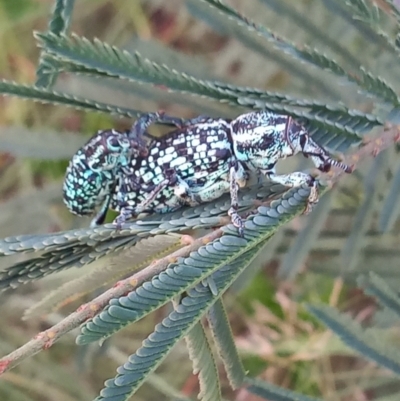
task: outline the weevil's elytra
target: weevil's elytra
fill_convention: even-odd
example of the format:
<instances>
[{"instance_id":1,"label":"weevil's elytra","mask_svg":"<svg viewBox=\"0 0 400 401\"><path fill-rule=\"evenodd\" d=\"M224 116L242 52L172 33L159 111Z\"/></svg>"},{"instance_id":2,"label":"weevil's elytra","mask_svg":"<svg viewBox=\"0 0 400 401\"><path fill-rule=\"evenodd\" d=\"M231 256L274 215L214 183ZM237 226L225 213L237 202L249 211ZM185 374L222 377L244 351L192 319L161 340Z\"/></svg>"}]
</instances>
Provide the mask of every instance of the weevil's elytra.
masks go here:
<instances>
[{"instance_id":1,"label":"weevil's elytra","mask_svg":"<svg viewBox=\"0 0 400 401\"><path fill-rule=\"evenodd\" d=\"M115 222L118 228L125 222L141 213L164 213L175 210L184 205L193 206L216 199L228 191L231 196L231 207L229 211L233 224L242 232L243 224L238 212L237 195L239 188L246 185L249 171L266 176L272 181L290 187L306 184L312 187L308 210L319 200L315 179L302 171L279 175L275 173L275 165L279 160L300 153L310 158L319 170L326 172L335 166L350 174L350 167L332 158L326 150L313 141L304 127L291 117L264 111L257 111L240 115L235 120L217 119L201 116L191 120L183 120L157 113L145 114L137 120L130 130L123 133L112 130L99 132L75 154L68 167L64 185L64 201L70 210L79 215L91 214L100 204L104 204L92 224L101 224L108 207L119 212ZM148 126L157 121L177 125L176 129L160 139L153 138L147 146L142 138Z\"/></svg>"}]
</instances>

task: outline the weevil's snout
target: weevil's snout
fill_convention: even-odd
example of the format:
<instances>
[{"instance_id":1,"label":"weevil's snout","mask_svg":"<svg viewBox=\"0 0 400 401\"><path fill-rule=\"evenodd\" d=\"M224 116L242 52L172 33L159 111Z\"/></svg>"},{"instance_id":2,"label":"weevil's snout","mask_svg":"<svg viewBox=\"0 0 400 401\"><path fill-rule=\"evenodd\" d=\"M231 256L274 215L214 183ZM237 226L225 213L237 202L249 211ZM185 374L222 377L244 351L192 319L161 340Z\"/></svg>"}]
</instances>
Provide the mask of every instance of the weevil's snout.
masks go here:
<instances>
[{"instance_id":1,"label":"weevil's snout","mask_svg":"<svg viewBox=\"0 0 400 401\"><path fill-rule=\"evenodd\" d=\"M349 174L353 172L353 166L350 166L344 163L334 159L324 151L320 155L316 156L312 155L311 158L316 166L319 170L326 173L328 172L334 167L338 168Z\"/></svg>"},{"instance_id":2,"label":"weevil's snout","mask_svg":"<svg viewBox=\"0 0 400 401\"><path fill-rule=\"evenodd\" d=\"M320 171L325 172L329 172L332 167L336 167L342 170L347 173L352 173L353 170L353 166L346 165L346 164L337 160L333 159L331 155L321 146L312 140L312 138L305 132L300 135L299 142L302 153L307 157L310 157L315 165Z\"/></svg>"}]
</instances>

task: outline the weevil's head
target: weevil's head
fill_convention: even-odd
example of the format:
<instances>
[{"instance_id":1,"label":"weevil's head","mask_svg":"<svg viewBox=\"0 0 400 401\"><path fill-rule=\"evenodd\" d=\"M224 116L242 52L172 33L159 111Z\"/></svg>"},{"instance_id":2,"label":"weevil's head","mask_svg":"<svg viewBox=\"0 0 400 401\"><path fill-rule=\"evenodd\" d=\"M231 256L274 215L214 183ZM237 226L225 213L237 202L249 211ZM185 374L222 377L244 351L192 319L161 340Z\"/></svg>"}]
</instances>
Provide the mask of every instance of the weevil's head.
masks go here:
<instances>
[{"instance_id":1,"label":"weevil's head","mask_svg":"<svg viewBox=\"0 0 400 401\"><path fill-rule=\"evenodd\" d=\"M246 164L251 168L252 164L261 169L267 169L269 165L274 165L278 159L292 152L292 145L295 145L298 152L298 143L292 143L292 132L295 128L294 123L290 121L288 116L282 115L262 110L241 115L231 122L231 132L235 155L238 159ZM287 137L284 136L286 131Z\"/></svg>"},{"instance_id":2,"label":"weevil's head","mask_svg":"<svg viewBox=\"0 0 400 401\"><path fill-rule=\"evenodd\" d=\"M130 132L120 132L113 130L98 131L83 147L78 150L71 160L67 169L63 186L63 194L64 202L70 211L79 215L88 215L92 213L98 205L102 203L115 186L122 167L127 167L135 163L135 159L140 156L144 156L147 150L143 140L130 136Z\"/></svg>"},{"instance_id":3,"label":"weevil's head","mask_svg":"<svg viewBox=\"0 0 400 401\"><path fill-rule=\"evenodd\" d=\"M352 167L333 159L329 153L321 146L314 142L306 128L298 121L287 115L281 115L266 111L257 111L244 114L232 121L231 126L231 133L235 155L238 160L242 162L250 169L266 170L270 170L274 167L278 160L294 155L300 152L305 156L310 158L318 169L324 172L328 172L332 166L338 167L347 173L352 172Z\"/></svg>"}]
</instances>

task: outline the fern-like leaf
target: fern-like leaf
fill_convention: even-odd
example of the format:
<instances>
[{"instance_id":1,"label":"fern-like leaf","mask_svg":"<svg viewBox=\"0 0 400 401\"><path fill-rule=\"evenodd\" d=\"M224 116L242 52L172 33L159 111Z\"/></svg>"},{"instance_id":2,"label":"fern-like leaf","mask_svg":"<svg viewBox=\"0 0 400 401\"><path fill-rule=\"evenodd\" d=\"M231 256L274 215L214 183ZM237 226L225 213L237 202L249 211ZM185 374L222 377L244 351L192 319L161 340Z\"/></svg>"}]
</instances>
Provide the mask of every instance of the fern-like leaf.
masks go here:
<instances>
[{"instance_id":1,"label":"fern-like leaf","mask_svg":"<svg viewBox=\"0 0 400 401\"><path fill-rule=\"evenodd\" d=\"M353 73L348 73L334 60L321 53L315 49L312 49L306 46L299 47L291 43L284 38L280 37L262 25L254 23L247 18L241 15L234 9L224 4L219 0L200 0L210 5L228 17L234 19L238 23L245 26L265 38L277 48L303 62L306 62L321 69L328 71L357 85L364 92L368 92L373 96L377 96L387 101L392 100L393 105L399 105L398 97L395 98L394 103L392 97L389 100L386 96L390 91L391 95L393 91L380 77L373 77L372 73L367 73L361 69L361 77ZM364 83L365 75L368 75L368 82ZM384 90L381 89L383 84Z\"/></svg>"},{"instance_id":2,"label":"fern-like leaf","mask_svg":"<svg viewBox=\"0 0 400 401\"><path fill-rule=\"evenodd\" d=\"M364 357L369 359L399 375L400 375L400 354L398 348L390 346L372 333L371 329L366 330L348 316L339 313L336 309L326 306L320 306L306 305L309 312L324 323L328 327L339 336L344 343L359 353Z\"/></svg>"},{"instance_id":3,"label":"fern-like leaf","mask_svg":"<svg viewBox=\"0 0 400 401\"><path fill-rule=\"evenodd\" d=\"M218 372L215 359L212 353L211 347L207 338L203 325L199 321L188 333L185 337L186 343L193 366L193 374L198 374L200 390L198 397L201 401L221 401L221 392Z\"/></svg>"},{"instance_id":4,"label":"fern-like leaf","mask_svg":"<svg viewBox=\"0 0 400 401\"><path fill-rule=\"evenodd\" d=\"M335 191L331 191L322 198L313 212L313 218L308 220L305 227L299 233L294 242L290 247L288 252L284 256L278 271L278 277L285 280L293 280L302 267L310 250L314 245L317 239L321 229L330 211L332 199Z\"/></svg>"},{"instance_id":5,"label":"fern-like leaf","mask_svg":"<svg viewBox=\"0 0 400 401\"><path fill-rule=\"evenodd\" d=\"M46 34L37 34L38 38L42 41L46 51L62 64L62 62L67 62L67 66L77 65L79 69L69 69L76 72L83 72L93 74L102 74L111 77L144 82L156 85L164 85L171 89L209 97L221 102L258 109L266 109L279 113L288 114L298 118L303 118L312 123L326 126L325 132L331 132L350 137L353 143L360 140L358 133L367 131L382 122L378 117L353 110L349 110L342 105L336 106L328 106L302 100L296 100L284 95L243 88L212 81L201 80L187 74L172 70L164 65L159 65L144 58L137 53L133 55L102 42L95 40L93 43L86 39L73 35L73 39ZM310 106L310 110L303 112L291 107L263 100L290 102L296 106ZM346 125L339 123L346 119Z\"/></svg>"},{"instance_id":6,"label":"fern-like leaf","mask_svg":"<svg viewBox=\"0 0 400 401\"><path fill-rule=\"evenodd\" d=\"M171 348L197 324L201 318L217 300L208 287L199 284L187 292L187 296L183 297L180 303L155 329L144 341L142 347L137 350L135 354L131 355L126 363L117 369L117 376L105 382L105 388L100 392L100 396L95 401L126 401L143 384L147 376L155 370L165 358ZM224 293L247 265L248 261L257 253L260 243L256 247L246 252L231 264L226 265L213 274L213 279L219 294Z\"/></svg>"},{"instance_id":7,"label":"fern-like leaf","mask_svg":"<svg viewBox=\"0 0 400 401\"><path fill-rule=\"evenodd\" d=\"M386 152L381 152L376 158L370 170L365 179L365 198L363 203L359 209L354 220L352 228L344 246L341 251L341 257L344 268L348 270L354 269L359 260L361 247L362 248L365 238L365 232L369 225L373 216L374 210L379 193L378 191L378 187L381 182L380 178L384 175L384 170L387 165L387 156Z\"/></svg>"},{"instance_id":8,"label":"fern-like leaf","mask_svg":"<svg viewBox=\"0 0 400 401\"><path fill-rule=\"evenodd\" d=\"M307 396L269 383L255 378L246 377L245 382L247 386L247 390L252 393L268 401L323 401L323 400Z\"/></svg>"},{"instance_id":9,"label":"fern-like leaf","mask_svg":"<svg viewBox=\"0 0 400 401\"><path fill-rule=\"evenodd\" d=\"M10 95L43 103L52 104L58 104L82 110L89 111L109 113L123 117L135 118L142 114L142 111L120 107L78 97L71 95L33 86L20 85L13 82L2 80L4 81L0 81L0 94L6 95Z\"/></svg>"},{"instance_id":10,"label":"fern-like leaf","mask_svg":"<svg viewBox=\"0 0 400 401\"><path fill-rule=\"evenodd\" d=\"M386 232L392 229L400 214L400 168L398 168L391 182L390 189L385 199L380 213L379 226L379 230L382 232Z\"/></svg>"},{"instance_id":11,"label":"fern-like leaf","mask_svg":"<svg viewBox=\"0 0 400 401\"><path fill-rule=\"evenodd\" d=\"M378 6L373 0L367 4L365 0L344 0L344 3L350 8L353 13L353 18L361 21L369 27L385 41L387 47L400 57L400 52L395 43L388 35L385 31L382 30L380 26L382 21L382 15ZM395 9L395 7L392 3L391 10ZM393 14L397 16L398 12Z\"/></svg>"},{"instance_id":12,"label":"fern-like leaf","mask_svg":"<svg viewBox=\"0 0 400 401\"><path fill-rule=\"evenodd\" d=\"M75 0L56 0L51 18L49 22L48 31L56 35L65 34L68 32L70 26L71 16L75 2ZM42 53L40 58L39 65L36 72L37 77L35 86L49 88L53 86L57 78L57 72L48 73L49 65L52 65L52 61L47 59L44 53ZM56 65L52 67L56 69Z\"/></svg>"},{"instance_id":13,"label":"fern-like leaf","mask_svg":"<svg viewBox=\"0 0 400 401\"><path fill-rule=\"evenodd\" d=\"M281 199L271 202L271 207L259 207L257 215L249 217L246 222L244 238L238 237L237 230L230 230L219 239L203 247L178 263L171 264L165 271L126 296L111 301L108 307L91 321L86 322L81 330L81 334L77 339L79 345L99 340L107 337L126 326L140 319L149 313L155 310L196 284L202 281L215 271L232 262L242 255L270 238L277 229L281 225L300 211L300 205L304 205L309 189L296 189L286 192ZM290 198L293 205L286 201ZM297 192L297 199L294 197Z\"/></svg>"},{"instance_id":14,"label":"fern-like leaf","mask_svg":"<svg viewBox=\"0 0 400 401\"><path fill-rule=\"evenodd\" d=\"M398 292L393 289L386 281L376 274L371 271L368 276L361 276L358 280L358 286L363 287L366 294L375 297L381 306L385 307L389 309L397 315L400 316L400 299L398 295Z\"/></svg>"},{"instance_id":15,"label":"fern-like leaf","mask_svg":"<svg viewBox=\"0 0 400 401\"><path fill-rule=\"evenodd\" d=\"M380 22L380 16L379 9L376 4L372 2L368 6L365 0L344 0L344 3L348 5L352 10L354 14L354 18L359 19L371 25L372 26L377 26Z\"/></svg>"},{"instance_id":16,"label":"fern-like leaf","mask_svg":"<svg viewBox=\"0 0 400 401\"><path fill-rule=\"evenodd\" d=\"M383 79L375 76L369 72L364 69L366 68L360 67L360 76L354 79L359 83L363 93L368 96L369 94L384 100L386 102L394 106L399 106L400 102L399 98L394 89L391 88L387 82Z\"/></svg>"},{"instance_id":17,"label":"fern-like leaf","mask_svg":"<svg viewBox=\"0 0 400 401\"><path fill-rule=\"evenodd\" d=\"M128 273L131 274L147 265L155 258L159 258L174 251L181 245L180 240L180 236L168 234L170 235L159 235L141 240L134 246L132 246L122 252L113 253L92 263L89 270L78 277L65 283L60 287L50 292L39 301L26 310L24 314L24 319L29 319L35 317L39 317L59 308L59 307L72 299L76 299L108 283L115 282Z\"/></svg>"},{"instance_id":18,"label":"fern-like leaf","mask_svg":"<svg viewBox=\"0 0 400 401\"><path fill-rule=\"evenodd\" d=\"M139 53L131 54L128 52L107 44L96 39L92 42L85 38L72 34L72 39L65 36L58 36L50 34L46 34L36 33L35 35L47 53L53 56L55 60L66 61L69 67L73 61L73 65L79 68L78 72L90 72L97 75L150 83L154 85L163 85L175 90L190 92L195 91L199 94L212 97L210 93L216 96L220 93L202 80L198 80L184 73L180 73L175 70L171 70L165 65L159 65L143 57Z\"/></svg>"},{"instance_id":19,"label":"fern-like leaf","mask_svg":"<svg viewBox=\"0 0 400 401\"><path fill-rule=\"evenodd\" d=\"M326 46L330 47L334 51L353 67L358 69L361 63L354 54L340 44L337 40L333 38L322 28L314 24L311 18L304 14L296 10L296 8L291 5L287 4L283 1L277 0L258 0L262 3L274 10L280 17L284 16L290 19L294 24L298 25L301 29L310 34L311 37L319 41Z\"/></svg>"},{"instance_id":20,"label":"fern-like leaf","mask_svg":"<svg viewBox=\"0 0 400 401\"><path fill-rule=\"evenodd\" d=\"M233 336L224 305L222 300L220 297L210 309L207 315L208 320L219 355L223 362L228 379L230 384L233 389L238 389L243 384L246 374L235 345Z\"/></svg>"},{"instance_id":21,"label":"fern-like leaf","mask_svg":"<svg viewBox=\"0 0 400 401\"><path fill-rule=\"evenodd\" d=\"M0 288L16 287L23 283L28 282L73 266L82 267L109 254L129 248L135 245L138 240L151 236L183 231L189 228L207 228L221 226L221 220L219 216L226 214L230 206L230 199L228 194L215 201L200 205L194 208L184 208L172 213L161 215L154 215L129 223L116 234L114 224L109 224L93 228L88 228L56 233L37 235L25 235L6 238L0 241L0 255L12 255L18 253L26 253L44 251L41 255L15 264L0 272ZM266 200L275 198L286 192L287 188L270 182L261 186L257 186L241 191L239 196L241 212L254 208L254 200Z\"/></svg>"},{"instance_id":22,"label":"fern-like leaf","mask_svg":"<svg viewBox=\"0 0 400 401\"><path fill-rule=\"evenodd\" d=\"M271 49L267 47L250 31L244 26L237 24L234 20L227 18L223 14L217 13L212 9L207 4L197 0L185 0L188 10L195 18L203 20L207 24L214 30L220 34L235 38L241 42L246 49L249 49L259 54L271 62L279 64L282 68L293 76L298 78L307 85L308 82L313 82L313 88L321 94L332 99L340 99L340 94L335 87L325 80L320 78L303 68L303 66L295 63L283 53L276 49Z\"/></svg>"}]
</instances>

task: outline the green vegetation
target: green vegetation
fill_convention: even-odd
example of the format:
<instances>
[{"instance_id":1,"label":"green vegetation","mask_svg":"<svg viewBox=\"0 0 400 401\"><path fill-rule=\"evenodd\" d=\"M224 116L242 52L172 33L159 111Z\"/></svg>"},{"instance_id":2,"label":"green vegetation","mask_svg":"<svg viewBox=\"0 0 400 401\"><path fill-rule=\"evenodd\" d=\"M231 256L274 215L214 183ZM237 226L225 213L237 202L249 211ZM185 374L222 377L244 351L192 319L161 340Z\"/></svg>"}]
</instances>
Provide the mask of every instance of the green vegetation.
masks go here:
<instances>
[{"instance_id":1,"label":"green vegetation","mask_svg":"<svg viewBox=\"0 0 400 401\"><path fill-rule=\"evenodd\" d=\"M128 400L154 400L192 400L200 393L200 400L255 400L254 395L270 400L395 400L399 395L400 358L397 329L400 306L398 262L400 167L397 148L399 115L398 74L400 13L392 0L254 0L242 3L213 0L160 1L86 0L0 0L0 78L0 106L0 238L19 236L0 242L1 261L0 282L8 276L6 267L18 263L12 286L28 283L1 296L0 355L8 355L38 333L66 321L64 332L57 326L38 339L42 347L53 346L8 370L31 354L0 359L0 399L12 401L60 400ZM230 117L247 110L264 108L300 119L320 144L343 155L358 168L350 177L323 176L321 202L310 216L301 216L307 195L303 190L279 190L266 183L263 193L251 188L250 197L268 205L263 210L244 200L243 207L256 213L248 218L253 235L245 240L226 227L223 235L216 231L195 243L189 259L177 234L199 235L197 230L220 226L227 207L223 202L198 208L190 218L178 211L161 224L158 218L131 224L128 232L116 234L106 227L88 230L88 220L69 215L61 201L61 181L70 156L95 131L109 127L126 128L139 113L161 109L172 115L187 117L199 114ZM116 281L150 265L124 292L115 286L111 303L89 302L110 288ZM282 162L282 169L307 169L302 159ZM166 127L153 127L153 135L162 135ZM168 261L161 274L155 260ZM64 270L42 280L30 282L56 270ZM180 248L182 259L167 257ZM101 347L90 343L106 339ZM123 296L128 290L132 292L129 301ZM89 301L88 315L82 306ZM73 330L82 324L79 335Z\"/></svg>"}]
</instances>

